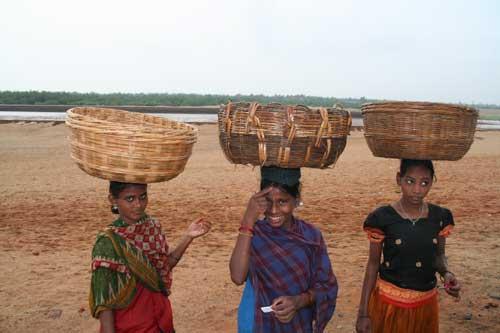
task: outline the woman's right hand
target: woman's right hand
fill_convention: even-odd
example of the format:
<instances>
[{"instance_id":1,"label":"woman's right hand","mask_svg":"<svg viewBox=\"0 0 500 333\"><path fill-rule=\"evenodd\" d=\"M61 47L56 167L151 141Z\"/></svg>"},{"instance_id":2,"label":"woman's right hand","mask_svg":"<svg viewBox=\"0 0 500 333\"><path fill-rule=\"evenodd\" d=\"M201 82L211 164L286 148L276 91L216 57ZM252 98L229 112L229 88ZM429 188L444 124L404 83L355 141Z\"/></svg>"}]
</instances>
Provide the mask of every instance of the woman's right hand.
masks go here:
<instances>
[{"instance_id":1,"label":"woman's right hand","mask_svg":"<svg viewBox=\"0 0 500 333\"><path fill-rule=\"evenodd\" d=\"M264 214L267 209L268 204L266 196L272 189L272 187L268 187L256 193L250 198L243 219L242 224L248 227L253 227L253 226L260 216Z\"/></svg>"},{"instance_id":2,"label":"woman's right hand","mask_svg":"<svg viewBox=\"0 0 500 333\"><path fill-rule=\"evenodd\" d=\"M372 331L371 326L371 322L370 317L367 316L357 317L356 328L356 332L359 333L371 333Z\"/></svg>"}]
</instances>

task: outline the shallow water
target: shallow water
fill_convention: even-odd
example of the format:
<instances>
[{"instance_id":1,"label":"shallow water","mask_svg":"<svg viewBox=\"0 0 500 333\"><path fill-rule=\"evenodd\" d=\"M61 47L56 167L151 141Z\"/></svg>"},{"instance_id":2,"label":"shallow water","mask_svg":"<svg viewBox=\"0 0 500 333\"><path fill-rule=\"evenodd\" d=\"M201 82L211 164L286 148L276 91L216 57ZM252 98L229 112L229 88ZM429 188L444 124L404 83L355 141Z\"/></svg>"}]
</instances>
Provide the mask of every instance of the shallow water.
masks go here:
<instances>
[{"instance_id":1,"label":"shallow water","mask_svg":"<svg viewBox=\"0 0 500 333\"><path fill-rule=\"evenodd\" d=\"M15 111L0 111L0 121L64 121L66 117L66 112L51 112L21 111L23 112ZM192 123L217 123L217 114L169 113L154 113L153 115L162 117L181 122ZM479 120L478 123L477 128L481 130L500 130L500 121L492 120ZM352 125L355 127L363 127L363 122L361 118L352 118Z\"/></svg>"},{"instance_id":2,"label":"shallow water","mask_svg":"<svg viewBox=\"0 0 500 333\"><path fill-rule=\"evenodd\" d=\"M0 120L11 121L64 121L66 118L66 112L38 112L0 111ZM217 122L217 114L197 114L175 113L154 113L153 115L170 119L176 121L194 123L213 123Z\"/></svg>"}]
</instances>

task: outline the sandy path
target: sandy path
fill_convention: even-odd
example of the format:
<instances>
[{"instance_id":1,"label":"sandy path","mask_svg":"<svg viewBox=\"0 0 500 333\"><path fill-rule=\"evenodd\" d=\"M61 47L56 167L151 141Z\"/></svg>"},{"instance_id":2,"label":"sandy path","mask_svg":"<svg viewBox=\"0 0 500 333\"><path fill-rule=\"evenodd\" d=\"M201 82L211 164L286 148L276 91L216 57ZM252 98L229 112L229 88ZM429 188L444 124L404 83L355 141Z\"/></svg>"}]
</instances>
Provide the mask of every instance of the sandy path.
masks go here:
<instances>
[{"instance_id":1,"label":"sandy path","mask_svg":"<svg viewBox=\"0 0 500 333\"><path fill-rule=\"evenodd\" d=\"M0 253L0 332L97 332L97 321L90 317L87 305L90 251L96 232L112 220L107 201L107 182L86 175L70 160L64 125L36 124L0 124ZM235 332L237 307L242 289L231 284L228 271L228 261L234 242L238 223L249 196L258 186L258 170L247 167L234 167L225 160L219 148L216 125L202 125L199 141L184 173L170 182L151 185L149 213L159 218L172 245L189 221L204 215L215 224L209 236L194 242L175 271L172 297L177 332ZM455 233L448 241L449 264L463 283L463 299L457 303L442 294L441 301L441 326L443 332L500 332L500 301L488 295L500 295L500 132L478 132L472 150L459 162L438 162L436 166L438 180L429 197L429 201L449 207L454 213L457 225ZM326 332L352 332L367 253L368 242L359 228L366 214L375 207L399 198L394 180L398 163L394 160L374 158L369 151L360 132L354 132L349 139L347 148L334 170L303 170L303 197L305 205L298 212L299 216L317 225L323 232L341 289L336 313Z\"/></svg>"}]
</instances>

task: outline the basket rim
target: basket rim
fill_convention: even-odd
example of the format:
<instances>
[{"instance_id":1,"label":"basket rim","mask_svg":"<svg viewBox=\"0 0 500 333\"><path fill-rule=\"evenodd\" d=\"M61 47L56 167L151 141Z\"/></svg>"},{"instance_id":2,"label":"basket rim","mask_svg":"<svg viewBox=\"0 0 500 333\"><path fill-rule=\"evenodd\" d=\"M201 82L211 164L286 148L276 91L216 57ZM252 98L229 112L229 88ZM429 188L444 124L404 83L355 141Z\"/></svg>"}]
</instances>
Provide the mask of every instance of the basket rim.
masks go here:
<instances>
[{"instance_id":1,"label":"basket rim","mask_svg":"<svg viewBox=\"0 0 500 333\"><path fill-rule=\"evenodd\" d=\"M156 119L160 120L164 123L174 124L181 127L185 127L184 129L192 131L196 133L198 132L198 128L190 124L173 120L168 118L165 118L150 114L133 112L114 108L95 107L87 106L81 106L79 107L74 107L67 110L66 113L68 117L65 123L71 126L68 121L74 120L73 117L78 117L89 118L96 122L108 125L116 126L118 123L98 118L91 115L78 113L78 111L88 110L97 111L109 111L115 113L119 113L127 115L133 115L133 117L140 117L141 114L151 119ZM133 127L133 125L121 124L122 129ZM157 124L151 123L151 125L159 125ZM157 127L161 130L161 125ZM92 127L96 127L94 123ZM83 119L78 121L84 121ZM176 129L170 129L173 130L178 130ZM133 130L136 131L137 129Z\"/></svg>"},{"instance_id":2,"label":"basket rim","mask_svg":"<svg viewBox=\"0 0 500 333\"><path fill-rule=\"evenodd\" d=\"M362 104L361 109L362 114L372 112L402 112L404 108L404 112L428 112L451 113L455 113L459 111L473 115L478 115L479 111L475 108L466 106L448 103L432 102L406 101L387 101L383 102L375 102Z\"/></svg>"}]
</instances>

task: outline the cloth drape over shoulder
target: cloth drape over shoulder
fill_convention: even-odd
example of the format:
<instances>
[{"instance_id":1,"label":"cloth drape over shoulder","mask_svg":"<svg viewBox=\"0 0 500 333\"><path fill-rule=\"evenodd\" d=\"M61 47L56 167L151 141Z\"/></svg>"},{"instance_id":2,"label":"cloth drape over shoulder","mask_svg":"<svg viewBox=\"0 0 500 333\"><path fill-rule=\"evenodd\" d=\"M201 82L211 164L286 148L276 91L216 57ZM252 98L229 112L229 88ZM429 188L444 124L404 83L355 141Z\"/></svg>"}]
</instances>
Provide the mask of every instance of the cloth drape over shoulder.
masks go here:
<instances>
[{"instance_id":1,"label":"cloth drape over shoulder","mask_svg":"<svg viewBox=\"0 0 500 333\"><path fill-rule=\"evenodd\" d=\"M144 216L137 224L127 225L120 219L98 234L92 253L92 273L89 303L92 315L97 318L102 310L123 309L130 304L136 295L138 283L153 292L159 292L168 295L172 280L167 258L168 248L165 238L161 231L160 224L148 216Z\"/></svg>"},{"instance_id":2,"label":"cloth drape over shoulder","mask_svg":"<svg viewBox=\"0 0 500 333\"><path fill-rule=\"evenodd\" d=\"M255 233L252 241L249 272L251 281L255 292L255 313L254 332L312 332L314 323L314 332L323 332L326 325L333 315L335 309L338 286L328 255L326 246L320 231L311 225L303 221L294 219L290 230L272 227L265 221L258 221L253 229ZM300 309L289 323L280 323L272 313L263 313L259 307L271 305L274 299L280 296L294 296L306 292L310 289L314 290L316 301L314 305Z\"/></svg>"}]
</instances>

